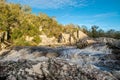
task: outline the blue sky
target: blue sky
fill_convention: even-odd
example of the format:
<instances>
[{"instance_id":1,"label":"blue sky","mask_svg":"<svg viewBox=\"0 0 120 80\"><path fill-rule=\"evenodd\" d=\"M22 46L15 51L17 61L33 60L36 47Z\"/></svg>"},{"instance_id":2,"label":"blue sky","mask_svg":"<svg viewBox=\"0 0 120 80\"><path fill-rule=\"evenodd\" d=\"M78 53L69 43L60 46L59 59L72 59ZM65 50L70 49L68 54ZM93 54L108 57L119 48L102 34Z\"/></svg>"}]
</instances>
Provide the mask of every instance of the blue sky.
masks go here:
<instances>
[{"instance_id":1,"label":"blue sky","mask_svg":"<svg viewBox=\"0 0 120 80\"><path fill-rule=\"evenodd\" d=\"M8 0L8 2L20 3L21 4L26 4L32 7L32 13L37 14L39 14L41 12L48 14L50 16L55 16L58 22L62 24L67 24L71 23L80 25L86 25L89 29L92 25L96 25L101 26L99 27L105 30L112 29L114 29L120 31L120 0Z\"/></svg>"}]
</instances>

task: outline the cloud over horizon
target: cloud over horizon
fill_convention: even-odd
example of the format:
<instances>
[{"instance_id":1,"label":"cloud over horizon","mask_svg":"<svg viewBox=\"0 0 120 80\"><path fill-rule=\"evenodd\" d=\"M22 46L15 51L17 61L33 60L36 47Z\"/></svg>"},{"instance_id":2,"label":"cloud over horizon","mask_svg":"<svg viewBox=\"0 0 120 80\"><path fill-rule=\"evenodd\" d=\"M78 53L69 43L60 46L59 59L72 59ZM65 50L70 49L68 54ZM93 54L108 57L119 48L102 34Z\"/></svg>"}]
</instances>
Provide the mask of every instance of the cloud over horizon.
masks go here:
<instances>
[{"instance_id":1,"label":"cloud over horizon","mask_svg":"<svg viewBox=\"0 0 120 80\"><path fill-rule=\"evenodd\" d=\"M89 2L93 1L91 0L92 1L86 0L6 0L9 2L19 3L25 5L25 4L30 6L34 8L45 9L57 9L67 7L80 7L87 6Z\"/></svg>"}]
</instances>

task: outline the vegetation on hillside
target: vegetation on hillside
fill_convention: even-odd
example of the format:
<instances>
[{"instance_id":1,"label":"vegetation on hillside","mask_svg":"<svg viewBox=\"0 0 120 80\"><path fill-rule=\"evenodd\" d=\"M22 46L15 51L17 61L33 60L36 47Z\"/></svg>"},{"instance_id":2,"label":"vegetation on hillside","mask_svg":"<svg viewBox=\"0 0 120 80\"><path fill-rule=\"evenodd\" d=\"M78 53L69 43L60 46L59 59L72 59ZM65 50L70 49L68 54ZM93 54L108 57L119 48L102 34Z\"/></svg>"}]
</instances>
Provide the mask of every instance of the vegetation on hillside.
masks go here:
<instances>
[{"instance_id":1,"label":"vegetation on hillside","mask_svg":"<svg viewBox=\"0 0 120 80\"><path fill-rule=\"evenodd\" d=\"M7 37L8 39L7 40L13 43L15 44L13 45L24 45L26 43L30 45L36 45L34 44L29 44L29 43L25 41L25 36L28 36L36 38L34 40L33 38L33 43L34 43L38 44L41 40L39 36L37 36L43 33L49 37L55 36L57 38L61 32L62 33L63 31L67 31L68 28L72 30L73 29L75 28L71 27L65 27L64 29L63 25L59 24L58 23L55 19L54 17L50 17L47 15L42 13L38 13L40 14L38 15L31 14L31 9L30 7L25 5L26 6L21 6L20 4L6 3L6 1L4 0L0 0L0 30L3 31L7 32L8 37ZM41 29L43 30L40 30Z\"/></svg>"},{"instance_id":2,"label":"vegetation on hillside","mask_svg":"<svg viewBox=\"0 0 120 80\"><path fill-rule=\"evenodd\" d=\"M48 36L49 37L54 37L58 38L60 34L64 32L65 33L72 33L76 31L77 30L81 30L87 34L91 37L102 37L106 36L108 37L119 38L120 40L120 31L110 30L106 32L104 30L100 29L98 29L98 26L92 26L90 31L85 27L80 27L76 25L72 24L64 25L60 24L56 21L55 17L50 17L47 15L43 13L39 13L39 15L36 15L31 13L31 9L30 7L26 5L22 6L19 4L10 3L6 3L6 0L0 0L0 33L2 32L6 32L7 36L7 38L5 40L12 43L14 45L37 45L41 40L39 36L39 35L44 34ZM26 36L33 37L35 38L31 41L33 42L27 42L25 39ZM3 39L1 42L4 41Z\"/></svg>"}]
</instances>

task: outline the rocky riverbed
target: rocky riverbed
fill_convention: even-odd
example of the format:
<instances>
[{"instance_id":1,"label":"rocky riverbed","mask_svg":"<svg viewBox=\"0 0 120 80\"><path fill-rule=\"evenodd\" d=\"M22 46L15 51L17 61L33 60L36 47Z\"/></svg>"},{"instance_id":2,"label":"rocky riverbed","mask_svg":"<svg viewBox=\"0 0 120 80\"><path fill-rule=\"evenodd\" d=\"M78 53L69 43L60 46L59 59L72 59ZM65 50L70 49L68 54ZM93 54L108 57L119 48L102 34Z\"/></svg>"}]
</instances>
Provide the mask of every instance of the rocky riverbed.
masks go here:
<instances>
[{"instance_id":1,"label":"rocky riverbed","mask_svg":"<svg viewBox=\"0 0 120 80\"><path fill-rule=\"evenodd\" d=\"M77 47L73 46L68 46L52 48L48 47L15 47L9 50L4 50L0 52L0 80L118 80L120 79L119 74L120 76L120 57L119 52L114 54L112 49L109 49L109 48L106 44L102 43L98 43L91 45L83 49L78 49Z\"/></svg>"}]
</instances>

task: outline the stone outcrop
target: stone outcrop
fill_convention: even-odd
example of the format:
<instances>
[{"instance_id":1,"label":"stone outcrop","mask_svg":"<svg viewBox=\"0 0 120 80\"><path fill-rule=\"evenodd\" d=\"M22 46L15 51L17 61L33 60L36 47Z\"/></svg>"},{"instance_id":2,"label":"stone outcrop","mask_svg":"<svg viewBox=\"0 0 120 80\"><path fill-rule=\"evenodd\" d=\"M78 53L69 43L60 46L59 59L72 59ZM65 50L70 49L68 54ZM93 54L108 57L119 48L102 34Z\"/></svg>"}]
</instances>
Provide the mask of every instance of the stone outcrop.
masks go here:
<instances>
[{"instance_id":1,"label":"stone outcrop","mask_svg":"<svg viewBox=\"0 0 120 80\"><path fill-rule=\"evenodd\" d=\"M1 32L0 30L0 42L3 42L8 40L8 32L3 31Z\"/></svg>"},{"instance_id":2,"label":"stone outcrop","mask_svg":"<svg viewBox=\"0 0 120 80\"><path fill-rule=\"evenodd\" d=\"M6 32L2 31L2 33L0 30L0 50L4 49L11 45L7 40L8 40L8 32Z\"/></svg>"},{"instance_id":3,"label":"stone outcrop","mask_svg":"<svg viewBox=\"0 0 120 80\"><path fill-rule=\"evenodd\" d=\"M88 37L85 33L81 31L76 31L78 32L74 32L74 35L77 40L83 39Z\"/></svg>"},{"instance_id":4,"label":"stone outcrop","mask_svg":"<svg viewBox=\"0 0 120 80\"><path fill-rule=\"evenodd\" d=\"M81 31L76 31L78 32L70 33L61 33L58 38L58 39L54 37L52 37L50 38L45 35L40 35L40 37L42 41L39 45L54 45L67 44L73 44L80 40L81 40L88 37L86 34Z\"/></svg>"},{"instance_id":5,"label":"stone outcrop","mask_svg":"<svg viewBox=\"0 0 120 80\"><path fill-rule=\"evenodd\" d=\"M58 39L58 43L65 43L68 44L76 42L75 41L71 34L63 33L61 34L60 35Z\"/></svg>"},{"instance_id":6,"label":"stone outcrop","mask_svg":"<svg viewBox=\"0 0 120 80\"><path fill-rule=\"evenodd\" d=\"M94 39L98 42L101 42L107 44L112 47L119 48L120 50L120 40L115 39L111 38L102 37Z\"/></svg>"},{"instance_id":7,"label":"stone outcrop","mask_svg":"<svg viewBox=\"0 0 120 80\"><path fill-rule=\"evenodd\" d=\"M65 60L59 59L48 59L44 61L38 61L36 62L28 60L18 60L17 62L11 61L0 62L0 80L118 80L111 75L111 74L104 72L94 69L93 70L92 72L85 70L82 69L82 67L78 66L75 64L69 62Z\"/></svg>"},{"instance_id":8,"label":"stone outcrop","mask_svg":"<svg viewBox=\"0 0 120 80\"><path fill-rule=\"evenodd\" d=\"M96 41L91 38L87 37L87 38L80 39L80 40L76 42L76 46L81 49L91 45L97 43L97 41Z\"/></svg>"},{"instance_id":9,"label":"stone outcrop","mask_svg":"<svg viewBox=\"0 0 120 80\"><path fill-rule=\"evenodd\" d=\"M73 44L80 40L81 40L88 37L86 34L81 31L79 31L72 33L68 34L64 33L61 34L58 40L59 40L60 43Z\"/></svg>"},{"instance_id":10,"label":"stone outcrop","mask_svg":"<svg viewBox=\"0 0 120 80\"><path fill-rule=\"evenodd\" d=\"M24 47L15 47L10 50L0 52L0 79L3 80L16 80L17 77L17 80L31 80L29 79L36 80L60 80L67 80L65 79L72 80L115 80L119 80L120 78L118 75L120 70L120 66L119 59L120 59L119 54L111 54L111 50L108 48L106 44L97 43L90 45L90 46L83 49L79 49L75 47L72 46L60 47L53 48L49 47L32 47L28 46Z\"/></svg>"},{"instance_id":11,"label":"stone outcrop","mask_svg":"<svg viewBox=\"0 0 120 80\"><path fill-rule=\"evenodd\" d=\"M42 39L41 43L38 44L41 45L53 45L57 43L57 39L54 37L52 37L50 38L45 35L40 35L41 41Z\"/></svg>"},{"instance_id":12,"label":"stone outcrop","mask_svg":"<svg viewBox=\"0 0 120 80\"><path fill-rule=\"evenodd\" d=\"M102 43L106 44L111 50L112 48L112 54L113 52L112 56L117 57L115 58L119 60L120 56L120 40L118 39L109 38L101 37L102 38L97 38L96 41Z\"/></svg>"}]
</instances>

